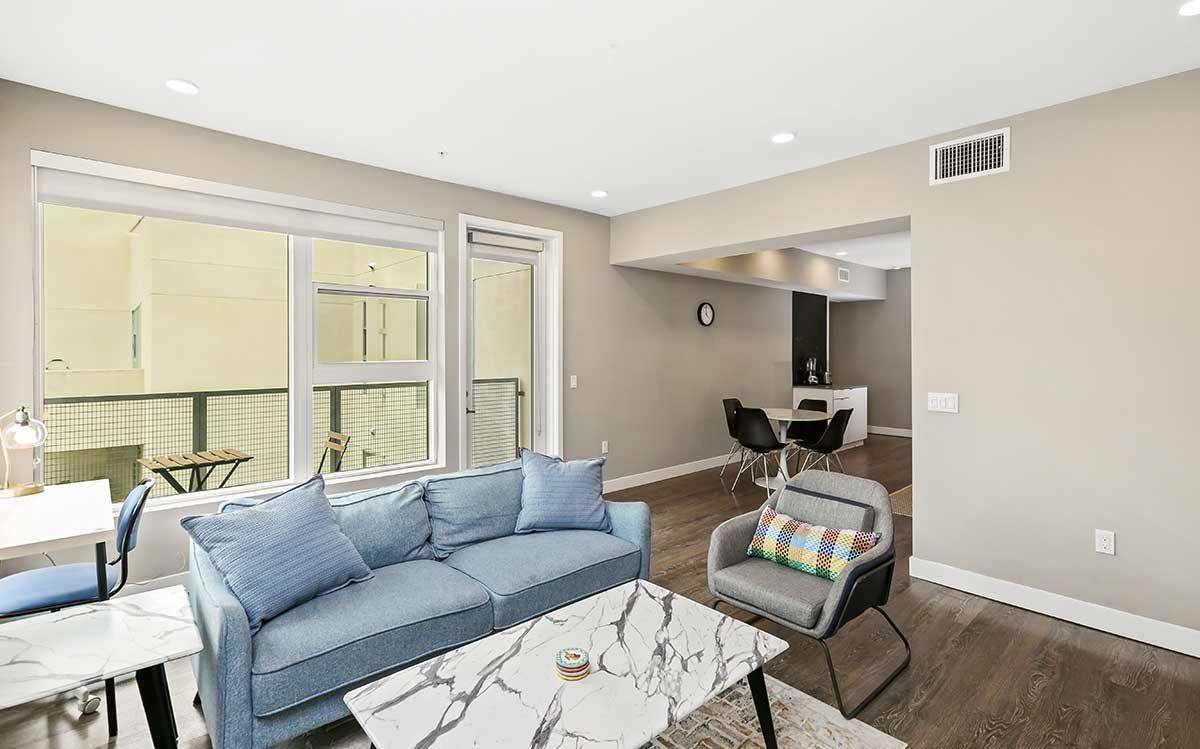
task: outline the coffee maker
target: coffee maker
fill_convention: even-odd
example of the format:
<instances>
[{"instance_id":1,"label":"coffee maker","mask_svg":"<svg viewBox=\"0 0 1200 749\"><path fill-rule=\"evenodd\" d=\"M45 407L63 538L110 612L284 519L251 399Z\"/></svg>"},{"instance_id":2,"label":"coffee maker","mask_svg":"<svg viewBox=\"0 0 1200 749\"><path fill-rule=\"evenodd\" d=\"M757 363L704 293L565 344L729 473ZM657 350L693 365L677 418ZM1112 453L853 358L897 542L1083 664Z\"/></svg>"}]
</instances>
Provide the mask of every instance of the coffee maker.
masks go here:
<instances>
[{"instance_id":1,"label":"coffee maker","mask_svg":"<svg viewBox=\"0 0 1200 749\"><path fill-rule=\"evenodd\" d=\"M817 371L818 359L814 356L806 358L805 370L807 374L806 377L806 383L810 385L816 385L821 383Z\"/></svg>"}]
</instances>

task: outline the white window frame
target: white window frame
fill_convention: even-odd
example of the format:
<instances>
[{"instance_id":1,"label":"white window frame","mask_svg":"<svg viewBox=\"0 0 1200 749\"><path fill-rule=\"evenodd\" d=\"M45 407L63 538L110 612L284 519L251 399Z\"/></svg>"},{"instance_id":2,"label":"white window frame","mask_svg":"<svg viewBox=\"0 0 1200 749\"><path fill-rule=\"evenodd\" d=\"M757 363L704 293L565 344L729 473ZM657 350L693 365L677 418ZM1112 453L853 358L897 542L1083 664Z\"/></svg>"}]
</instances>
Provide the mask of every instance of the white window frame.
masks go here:
<instances>
[{"instance_id":1,"label":"white window frame","mask_svg":"<svg viewBox=\"0 0 1200 749\"><path fill-rule=\"evenodd\" d=\"M315 468L312 450L312 388L319 385L409 381L428 381L428 458L422 461L326 474L326 482L344 492L359 484L378 484L380 479L422 473L446 467L447 373L445 359L445 227L441 220L254 189L33 150L31 158L33 210L35 218L35 354L34 399L36 412L44 411L45 395L44 356L45 280L38 172L41 168L125 182L121 194L99 200L80 199L60 204L120 212L146 213L145 206L128 200L146 186L163 187L224 201L235 200L246 214L245 225L288 236L289 440L289 477L284 480L156 498L147 507L157 509L212 503L226 496L260 497L311 477ZM316 363L316 296L320 287L363 295L418 298L427 301L427 359L423 361ZM312 243L314 236L407 249L420 246L428 258L428 290L384 289L313 282ZM437 237L435 243L412 245L360 232L371 230L373 224L387 232L405 232L407 226ZM289 211L306 221L295 228L275 227L272 222L286 220ZM197 219L160 210L151 215L192 221ZM216 219L209 223L236 227L243 222ZM265 221L255 219L255 204L261 208Z\"/></svg>"},{"instance_id":2,"label":"white window frame","mask_svg":"<svg viewBox=\"0 0 1200 749\"><path fill-rule=\"evenodd\" d=\"M472 404L468 397L472 332L469 328L472 301L469 235L471 231L492 232L541 240L543 244L539 266L535 276L535 292L541 303L535 305L534 345L535 351L534 394L538 401L532 410L535 415L535 433L540 428L542 435L535 442L539 450L551 455L563 456L564 446L563 415L563 235L561 231L468 214L458 214L459 323L458 370L459 393L463 395L458 415L458 439L459 466L464 469L468 466L470 448L467 410Z\"/></svg>"}]
</instances>

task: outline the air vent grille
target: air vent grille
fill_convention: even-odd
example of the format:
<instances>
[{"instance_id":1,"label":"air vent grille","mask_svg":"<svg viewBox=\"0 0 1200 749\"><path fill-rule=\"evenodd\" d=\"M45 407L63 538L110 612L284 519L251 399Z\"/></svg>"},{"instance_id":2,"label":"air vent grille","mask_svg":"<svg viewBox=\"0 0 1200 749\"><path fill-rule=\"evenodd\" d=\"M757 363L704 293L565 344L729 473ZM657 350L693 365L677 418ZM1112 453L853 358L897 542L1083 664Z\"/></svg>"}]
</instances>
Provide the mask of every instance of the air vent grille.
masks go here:
<instances>
[{"instance_id":1,"label":"air vent grille","mask_svg":"<svg viewBox=\"0 0 1200 749\"><path fill-rule=\"evenodd\" d=\"M1009 171L1010 139L1010 128L1004 128L930 146L930 185L962 180L1002 172Z\"/></svg>"}]
</instances>

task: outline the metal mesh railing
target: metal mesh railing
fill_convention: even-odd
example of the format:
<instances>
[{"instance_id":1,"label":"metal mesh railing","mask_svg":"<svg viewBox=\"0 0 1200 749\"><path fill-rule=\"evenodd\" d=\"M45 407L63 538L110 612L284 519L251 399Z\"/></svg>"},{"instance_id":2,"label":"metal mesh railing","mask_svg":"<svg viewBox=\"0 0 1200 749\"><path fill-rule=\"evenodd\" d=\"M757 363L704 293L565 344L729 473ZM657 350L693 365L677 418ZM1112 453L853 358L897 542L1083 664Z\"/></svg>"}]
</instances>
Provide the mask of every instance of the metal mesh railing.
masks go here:
<instances>
[{"instance_id":1,"label":"metal mesh railing","mask_svg":"<svg viewBox=\"0 0 1200 749\"><path fill-rule=\"evenodd\" d=\"M319 467L328 432L333 431L348 435L350 440L339 470L350 470L408 463L425 460L429 457L428 382L411 382L327 387L314 388L314 468ZM333 472L335 455L327 456L322 474Z\"/></svg>"},{"instance_id":2,"label":"metal mesh railing","mask_svg":"<svg viewBox=\"0 0 1200 749\"><path fill-rule=\"evenodd\" d=\"M138 481L151 473L138 463L138 459L217 449L235 449L254 457L236 468L226 486L240 486L282 480L289 476L289 436L288 391L283 388L249 390L48 398L45 405L48 432L44 461L43 481L48 484L108 478L114 501L121 501ZM312 446L316 468L329 430L350 434L351 442L340 469L344 470L421 461L428 458L428 382L327 386L314 387ZM168 483L158 480L151 496L174 494ZM216 488L228 469L219 467L206 488ZM327 460L326 473L332 468Z\"/></svg>"},{"instance_id":3,"label":"metal mesh railing","mask_svg":"<svg viewBox=\"0 0 1200 749\"><path fill-rule=\"evenodd\" d=\"M473 467L493 464L511 460L519 454L520 428L520 391L518 378L491 378L473 380L473 403L474 413L471 435L471 462Z\"/></svg>"}]
</instances>

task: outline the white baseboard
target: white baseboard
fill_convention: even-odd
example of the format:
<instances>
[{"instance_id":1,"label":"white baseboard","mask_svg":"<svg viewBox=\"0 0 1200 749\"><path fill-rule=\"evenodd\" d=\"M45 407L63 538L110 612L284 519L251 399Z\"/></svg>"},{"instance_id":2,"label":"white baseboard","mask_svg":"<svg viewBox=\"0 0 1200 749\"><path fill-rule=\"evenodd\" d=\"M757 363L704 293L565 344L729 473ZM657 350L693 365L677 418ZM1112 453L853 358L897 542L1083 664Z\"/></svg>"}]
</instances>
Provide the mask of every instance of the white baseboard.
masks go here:
<instances>
[{"instance_id":1,"label":"white baseboard","mask_svg":"<svg viewBox=\"0 0 1200 749\"><path fill-rule=\"evenodd\" d=\"M625 476L607 480L603 482L603 492L608 493L643 485L721 466L726 459L725 455L714 457ZM736 455L733 460L736 464Z\"/></svg>"},{"instance_id":2,"label":"white baseboard","mask_svg":"<svg viewBox=\"0 0 1200 749\"><path fill-rule=\"evenodd\" d=\"M868 425L867 430L869 434L876 434L888 436L892 436L912 438L912 430L908 429L880 426L874 426Z\"/></svg>"},{"instance_id":3,"label":"white baseboard","mask_svg":"<svg viewBox=\"0 0 1200 749\"><path fill-rule=\"evenodd\" d=\"M910 576L1053 617L1195 657L1200 657L1200 631L1019 584L912 556L910 560Z\"/></svg>"}]
</instances>

